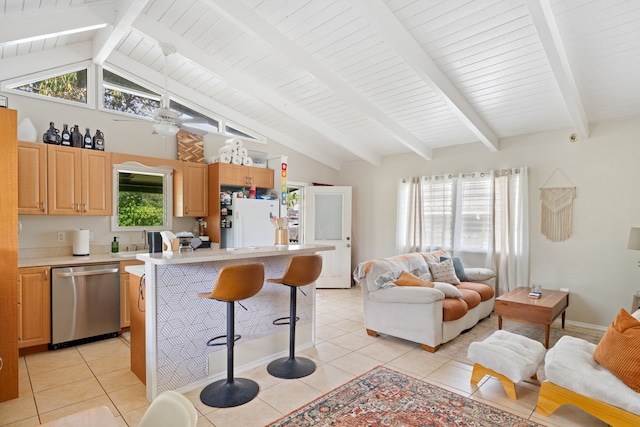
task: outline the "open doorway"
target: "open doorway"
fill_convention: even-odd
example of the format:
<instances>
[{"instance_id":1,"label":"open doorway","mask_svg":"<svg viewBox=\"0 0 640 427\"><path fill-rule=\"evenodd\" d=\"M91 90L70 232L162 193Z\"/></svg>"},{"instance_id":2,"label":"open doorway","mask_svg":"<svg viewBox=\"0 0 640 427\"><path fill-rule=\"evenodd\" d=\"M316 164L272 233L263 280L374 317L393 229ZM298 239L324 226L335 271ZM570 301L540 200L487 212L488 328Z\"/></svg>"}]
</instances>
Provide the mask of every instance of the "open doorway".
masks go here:
<instances>
[{"instance_id":1,"label":"open doorway","mask_svg":"<svg viewBox=\"0 0 640 427\"><path fill-rule=\"evenodd\" d=\"M304 188L306 184L300 183L287 182L286 200L287 218L288 218L289 242L291 244L303 244L304 240L303 207Z\"/></svg>"}]
</instances>

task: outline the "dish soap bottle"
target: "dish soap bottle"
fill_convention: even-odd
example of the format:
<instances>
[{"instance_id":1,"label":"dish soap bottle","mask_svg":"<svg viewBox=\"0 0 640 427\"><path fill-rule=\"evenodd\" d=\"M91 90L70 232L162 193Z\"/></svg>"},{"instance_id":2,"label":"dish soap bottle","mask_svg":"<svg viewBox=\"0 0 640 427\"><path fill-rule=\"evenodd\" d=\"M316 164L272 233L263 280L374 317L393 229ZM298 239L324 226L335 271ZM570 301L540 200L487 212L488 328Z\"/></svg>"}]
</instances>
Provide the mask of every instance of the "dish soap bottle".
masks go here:
<instances>
[{"instance_id":1,"label":"dish soap bottle","mask_svg":"<svg viewBox=\"0 0 640 427\"><path fill-rule=\"evenodd\" d=\"M114 237L111 246L111 252L114 253L118 253L119 251L119 242L117 241L118 237Z\"/></svg>"}]
</instances>

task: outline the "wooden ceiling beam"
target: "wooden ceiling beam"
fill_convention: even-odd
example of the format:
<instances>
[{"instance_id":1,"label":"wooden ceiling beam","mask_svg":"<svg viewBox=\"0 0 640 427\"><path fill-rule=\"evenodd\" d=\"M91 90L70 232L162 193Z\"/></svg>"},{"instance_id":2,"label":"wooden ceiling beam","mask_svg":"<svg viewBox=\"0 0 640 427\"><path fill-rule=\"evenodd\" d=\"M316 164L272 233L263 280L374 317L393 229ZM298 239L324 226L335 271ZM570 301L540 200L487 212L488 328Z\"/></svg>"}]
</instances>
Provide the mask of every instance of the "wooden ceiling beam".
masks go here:
<instances>
[{"instance_id":1,"label":"wooden ceiling beam","mask_svg":"<svg viewBox=\"0 0 640 427\"><path fill-rule=\"evenodd\" d=\"M292 64L306 71L333 92L336 97L351 108L367 117L373 126L379 126L404 145L420 156L428 160L432 158L432 150L421 141L390 117L363 97L358 91L338 77L326 67L257 14L254 10L247 6L242 1L232 0L203 0L204 3L248 34L271 46L277 53L285 58Z\"/></svg>"},{"instance_id":2,"label":"wooden ceiling beam","mask_svg":"<svg viewBox=\"0 0 640 427\"><path fill-rule=\"evenodd\" d=\"M337 129L305 110L298 107L275 92L257 83L248 77L200 49L176 34L169 31L154 20L142 15L134 23L134 28L155 41L169 44L176 48L176 53L191 62L215 74L235 88L249 94L312 129L325 137L330 142L375 166L381 166L381 157L357 141L347 136ZM309 155L308 149L304 148L299 152Z\"/></svg>"},{"instance_id":3,"label":"wooden ceiling beam","mask_svg":"<svg viewBox=\"0 0 640 427\"><path fill-rule=\"evenodd\" d=\"M499 139L490 127L451 81L447 77L431 58L410 34L404 26L388 8L382 0L352 0L354 5L368 17L370 22L383 38L398 54L446 103L458 117L479 139L484 145L492 151L497 151L499 147Z\"/></svg>"},{"instance_id":4,"label":"wooden ceiling beam","mask_svg":"<svg viewBox=\"0 0 640 427\"><path fill-rule=\"evenodd\" d=\"M529 10L531 18L535 27L565 103L576 128L578 136L585 141L589 138L589 123L580 94L571 69L550 4L548 0L526 0L526 4Z\"/></svg>"},{"instance_id":5,"label":"wooden ceiling beam","mask_svg":"<svg viewBox=\"0 0 640 427\"><path fill-rule=\"evenodd\" d=\"M117 17L114 25L110 25L99 30L93 40L93 62L98 65L102 65L106 59L125 36L131 31L131 27L136 18L140 15L150 0L137 0L123 1L121 2L121 8L117 10Z\"/></svg>"}]
</instances>

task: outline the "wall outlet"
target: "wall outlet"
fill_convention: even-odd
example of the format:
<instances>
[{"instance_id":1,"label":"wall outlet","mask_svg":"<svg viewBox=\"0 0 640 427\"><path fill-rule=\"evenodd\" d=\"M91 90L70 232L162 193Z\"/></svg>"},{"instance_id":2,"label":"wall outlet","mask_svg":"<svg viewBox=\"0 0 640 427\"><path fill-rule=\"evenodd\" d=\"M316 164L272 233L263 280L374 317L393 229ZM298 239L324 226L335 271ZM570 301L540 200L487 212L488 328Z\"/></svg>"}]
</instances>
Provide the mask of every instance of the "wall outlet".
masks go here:
<instances>
[{"instance_id":1,"label":"wall outlet","mask_svg":"<svg viewBox=\"0 0 640 427\"><path fill-rule=\"evenodd\" d=\"M64 242L65 240L65 232L58 232L57 234L57 238L58 242Z\"/></svg>"}]
</instances>

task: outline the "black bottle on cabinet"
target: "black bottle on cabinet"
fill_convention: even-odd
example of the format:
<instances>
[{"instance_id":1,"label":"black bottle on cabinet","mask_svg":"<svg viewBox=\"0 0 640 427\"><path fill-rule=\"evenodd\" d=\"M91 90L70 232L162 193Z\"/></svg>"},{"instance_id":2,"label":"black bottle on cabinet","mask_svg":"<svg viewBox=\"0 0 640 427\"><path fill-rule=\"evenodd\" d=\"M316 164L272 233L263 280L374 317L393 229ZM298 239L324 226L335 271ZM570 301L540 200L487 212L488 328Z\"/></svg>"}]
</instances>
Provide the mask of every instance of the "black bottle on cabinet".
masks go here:
<instances>
[{"instance_id":1,"label":"black bottle on cabinet","mask_svg":"<svg viewBox=\"0 0 640 427\"><path fill-rule=\"evenodd\" d=\"M93 138L93 149L97 150L104 151L105 146L104 141L104 137L103 133L99 130L97 130L95 135Z\"/></svg>"},{"instance_id":2,"label":"black bottle on cabinet","mask_svg":"<svg viewBox=\"0 0 640 427\"><path fill-rule=\"evenodd\" d=\"M55 122L50 122L50 126L48 130L44 133L43 137L43 141L44 143L60 145L61 141L61 136L60 138L59 130L55 128L54 123Z\"/></svg>"},{"instance_id":3,"label":"black bottle on cabinet","mask_svg":"<svg viewBox=\"0 0 640 427\"><path fill-rule=\"evenodd\" d=\"M83 144L83 137L79 129L78 125L74 125L73 129L71 133L71 145L72 147L81 148Z\"/></svg>"},{"instance_id":4,"label":"black bottle on cabinet","mask_svg":"<svg viewBox=\"0 0 640 427\"><path fill-rule=\"evenodd\" d=\"M67 123L63 124L63 129L61 133L61 145L66 146L71 146L71 135L68 129L68 125L66 124Z\"/></svg>"},{"instance_id":5,"label":"black bottle on cabinet","mask_svg":"<svg viewBox=\"0 0 640 427\"><path fill-rule=\"evenodd\" d=\"M86 127L86 131L84 137L84 143L83 148L88 149L93 149L93 140L90 133L90 129Z\"/></svg>"}]
</instances>

